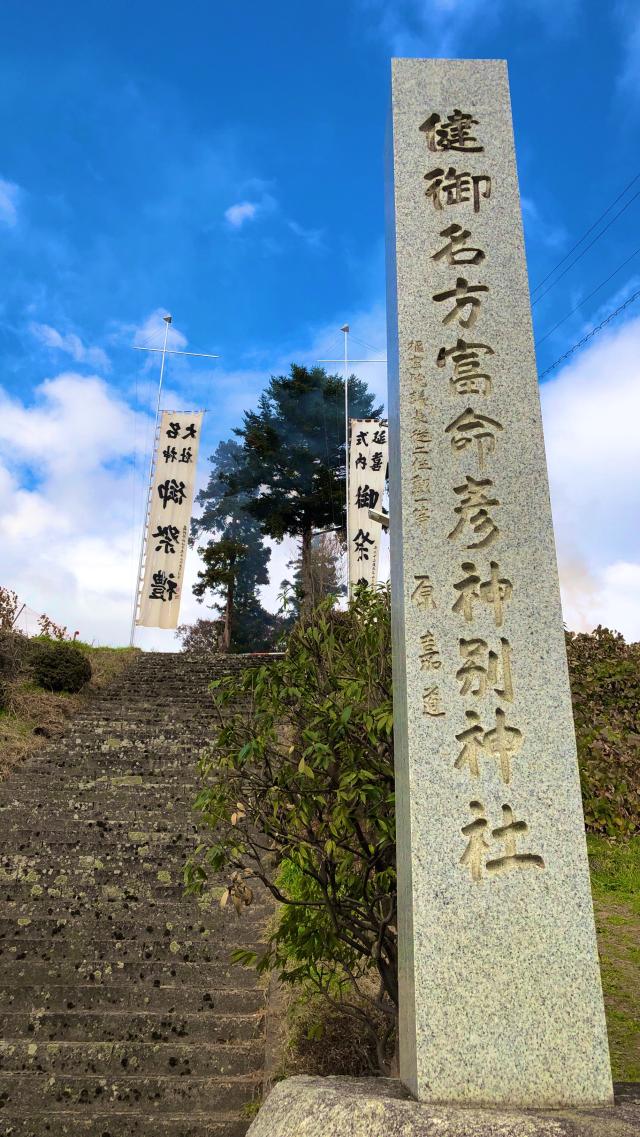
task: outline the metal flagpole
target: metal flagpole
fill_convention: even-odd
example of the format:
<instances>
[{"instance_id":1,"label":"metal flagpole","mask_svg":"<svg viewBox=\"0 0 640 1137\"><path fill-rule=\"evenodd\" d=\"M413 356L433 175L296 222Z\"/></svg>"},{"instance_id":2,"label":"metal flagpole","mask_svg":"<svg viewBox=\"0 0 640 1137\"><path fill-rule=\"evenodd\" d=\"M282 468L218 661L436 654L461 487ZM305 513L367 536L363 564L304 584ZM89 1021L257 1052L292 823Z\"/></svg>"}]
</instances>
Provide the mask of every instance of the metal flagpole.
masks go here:
<instances>
[{"instance_id":1,"label":"metal flagpole","mask_svg":"<svg viewBox=\"0 0 640 1137\"><path fill-rule=\"evenodd\" d=\"M150 461L148 483L147 505L142 530L141 542L137 576L135 588L130 638L130 647L134 646L136 620L140 588L140 582L145 545L145 541L152 487L152 482L156 448L158 421L159 416L169 328L173 317L169 314L164 317L165 327L164 341L162 351L161 365L156 408L151 457Z\"/></svg>"},{"instance_id":2,"label":"metal flagpole","mask_svg":"<svg viewBox=\"0 0 640 1137\"><path fill-rule=\"evenodd\" d=\"M135 590L130 637L130 647L134 644L136 620L140 590L147 527L150 509L157 440L158 426L160 415L161 401L166 355L185 355L216 359L220 356L207 354L181 351L167 349L167 344L169 328L173 317L169 314L163 317L165 324L163 348L151 348L134 345L136 350L145 350L161 353L161 365L156 406L153 442L149 470L147 505L142 531L141 543L136 586Z\"/></svg>"},{"instance_id":3,"label":"metal flagpole","mask_svg":"<svg viewBox=\"0 0 640 1137\"><path fill-rule=\"evenodd\" d=\"M349 365L348 350L348 338L351 327L346 323L339 330L344 333L344 354L343 358L345 398L345 481L346 503L346 527L347 549L347 565L349 553L348 543L349 539L349 456L350 434L348 390L348 369ZM387 360L354 360L350 362L369 363L385 363ZM348 599L351 600L351 584L349 578L347 582ZM321 359L317 361L335 363L342 361L335 359Z\"/></svg>"},{"instance_id":4,"label":"metal flagpole","mask_svg":"<svg viewBox=\"0 0 640 1137\"><path fill-rule=\"evenodd\" d=\"M348 382L348 339L350 326L346 324L339 329L344 333L344 390L345 412L345 477L346 511L345 515L346 531L347 553L348 558L349 524L349 450L350 440L349 417ZM347 574L347 599L351 600L351 588L348 571Z\"/></svg>"}]
</instances>

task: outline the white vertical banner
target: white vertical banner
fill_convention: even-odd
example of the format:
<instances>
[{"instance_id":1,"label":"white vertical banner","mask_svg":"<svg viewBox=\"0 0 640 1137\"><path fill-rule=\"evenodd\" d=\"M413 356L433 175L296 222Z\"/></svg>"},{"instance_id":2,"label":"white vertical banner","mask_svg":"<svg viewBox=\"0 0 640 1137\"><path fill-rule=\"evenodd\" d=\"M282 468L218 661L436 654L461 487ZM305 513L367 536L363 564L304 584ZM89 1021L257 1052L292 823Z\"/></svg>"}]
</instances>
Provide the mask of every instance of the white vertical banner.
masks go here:
<instances>
[{"instance_id":1,"label":"white vertical banner","mask_svg":"<svg viewBox=\"0 0 640 1137\"><path fill-rule=\"evenodd\" d=\"M203 413L162 411L156 448L155 463L145 537L144 564L136 625L171 629L177 627L195 483L195 476Z\"/></svg>"},{"instance_id":2,"label":"white vertical banner","mask_svg":"<svg viewBox=\"0 0 640 1137\"><path fill-rule=\"evenodd\" d=\"M349 472L349 517L348 551L350 592L356 584L376 585L378 578L378 565L382 523L369 518L369 509L381 512L388 461L388 437L387 422L370 419L350 419Z\"/></svg>"}]
</instances>

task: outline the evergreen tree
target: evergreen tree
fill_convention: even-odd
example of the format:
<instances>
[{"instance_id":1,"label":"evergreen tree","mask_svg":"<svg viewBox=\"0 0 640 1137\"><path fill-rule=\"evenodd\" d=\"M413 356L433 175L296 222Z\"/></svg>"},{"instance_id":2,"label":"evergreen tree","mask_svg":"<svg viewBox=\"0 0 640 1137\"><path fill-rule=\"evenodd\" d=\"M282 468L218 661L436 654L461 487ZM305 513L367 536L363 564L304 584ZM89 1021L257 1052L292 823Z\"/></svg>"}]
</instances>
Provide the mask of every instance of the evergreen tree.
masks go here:
<instances>
[{"instance_id":1,"label":"evergreen tree","mask_svg":"<svg viewBox=\"0 0 640 1137\"><path fill-rule=\"evenodd\" d=\"M234 616L234 626L232 644L233 650L240 652L251 652L270 651L276 648L278 641L286 630L287 626L280 616L269 612L255 598L245 603L237 605Z\"/></svg>"},{"instance_id":2,"label":"evergreen tree","mask_svg":"<svg viewBox=\"0 0 640 1137\"><path fill-rule=\"evenodd\" d=\"M243 449L236 441L221 441L211 459L213 467L207 487L198 494L196 500L203 508L201 515L192 522L192 539L208 531L220 536L198 550L204 562L204 569L198 573L198 580L192 591L201 600L209 589L221 599L213 605L222 615L220 638L220 650L251 650L253 645L247 640L252 628L262 644L270 616L262 607L256 595L257 588L269 581L267 567L271 552L264 544L260 525L245 508L247 498L246 494L229 492L228 478L235 473L244 459Z\"/></svg>"},{"instance_id":3,"label":"evergreen tree","mask_svg":"<svg viewBox=\"0 0 640 1137\"><path fill-rule=\"evenodd\" d=\"M198 579L193 588L194 595L201 599L208 590L222 593L223 602L213 604L215 608L223 614L221 635L219 645L222 652L228 652L231 646L232 626L234 607L234 599L243 556L247 551L247 547L239 542L224 537L220 540L209 542L206 547L199 548L198 552L204 563L204 569L198 572Z\"/></svg>"},{"instance_id":4,"label":"evergreen tree","mask_svg":"<svg viewBox=\"0 0 640 1137\"><path fill-rule=\"evenodd\" d=\"M238 458L219 475L231 494L241 498L247 511L260 523L264 534L279 541L287 534L301 538L301 585L304 605L309 605L312 597L311 562L311 537L314 529L345 529L345 501L344 380L320 367L307 368L293 364L289 375L273 376L259 401L258 411L245 412L243 426L234 432L243 440L242 461ZM383 407L374 407L374 397L363 382L352 375L349 380L350 413L354 417L379 418Z\"/></svg>"},{"instance_id":5,"label":"evergreen tree","mask_svg":"<svg viewBox=\"0 0 640 1137\"><path fill-rule=\"evenodd\" d=\"M244 460L243 446L232 440L220 442L210 460L213 466L207 487L199 492L195 501L203 507L201 515L192 521L192 539L205 532L218 534L221 540L235 542L244 546L244 552L237 558L236 593L238 601L245 601L254 596L258 586L269 583L267 567L271 554L264 544L260 525L247 510L248 495L241 492L229 492L229 480L236 475Z\"/></svg>"},{"instance_id":6,"label":"evergreen tree","mask_svg":"<svg viewBox=\"0 0 640 1137\"><path fill-rule=\"evenodd\" d=\"M346 586L342 579L342 570L341 561L345 554L343 544L335 533L323 533L313 538L311 547L309 576L310 588L308 607L315 607L329 596L343 596L346 592ZM290 587L293 593L293 610L296 616L300 613L301 602L303 598L302 571L302 559L299 555L287 565L294 570L292 581L282 582Z\"/></svg>"}]
</instances>

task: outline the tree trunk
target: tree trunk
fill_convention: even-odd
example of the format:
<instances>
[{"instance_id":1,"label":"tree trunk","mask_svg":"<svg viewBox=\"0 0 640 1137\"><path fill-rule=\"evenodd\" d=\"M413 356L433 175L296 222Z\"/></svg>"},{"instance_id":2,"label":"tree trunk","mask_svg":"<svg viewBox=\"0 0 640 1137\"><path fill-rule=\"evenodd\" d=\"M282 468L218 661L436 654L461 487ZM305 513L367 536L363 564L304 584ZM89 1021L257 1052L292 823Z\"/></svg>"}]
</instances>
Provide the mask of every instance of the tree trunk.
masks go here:
<instances>
[{"instance_id":1,"label":"tree trunk","mask_svg":"<svg viewBox=\"0 0 640 1137\"><path fill-rule=\"evenodd\" d=\"M225 654L229 652L231 640L234 593L234 578L232 577L227 588L224 617L223 629L220 643L221 651Z\"/></svg>"},{"instance_id":2,"label":"tree trunk","mask_svg":"<svg viewBox=\"0 0 640 1137\"><path fill-rule=\"evenodd\" d=\"M305 614L309 612L313 605L312 571L311 566L312 542L312 528L304 528L302 535L301 548L301 576L302 590L301 613Z\"/></svg>"}]
</instances>

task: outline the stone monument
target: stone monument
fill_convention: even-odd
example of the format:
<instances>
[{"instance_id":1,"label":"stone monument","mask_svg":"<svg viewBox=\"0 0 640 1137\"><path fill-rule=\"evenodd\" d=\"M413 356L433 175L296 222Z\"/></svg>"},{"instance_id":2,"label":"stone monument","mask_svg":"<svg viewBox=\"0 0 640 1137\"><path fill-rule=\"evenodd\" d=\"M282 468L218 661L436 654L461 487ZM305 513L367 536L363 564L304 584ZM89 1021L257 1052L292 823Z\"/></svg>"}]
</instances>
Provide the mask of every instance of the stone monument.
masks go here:
<instances>
[{"instance_id":1,"label":"stone monument","mask_svg":"<svg viewBox=\"0 0 640 1137\"><path fill-rule=\"evenodd\" d=\"M400 1069L402 1081L419 1100L530 1107L605 1104L613 1095L598 962L544 449L505 61L394 60L388 191L388 315L394 702L397 782L400 967Z\"/></svg>"},{"instance_id":2,"label":"stone monument","mask_svg":"<svg viewBox=\"0 0 640 1137\"><path fill-rule=\"evenodd\" d=\"M277 1084L250 1129L251 1137L378 1137L632 1137L640 1128L637 1096L614 1105L591 897L536 373L505 62L394 59L388 193L391 549L400 947L400 1079L292 1078Z\"/></svg>"}]
</instances>

